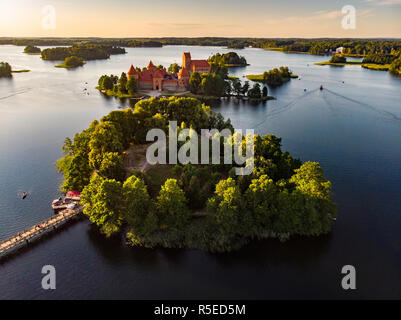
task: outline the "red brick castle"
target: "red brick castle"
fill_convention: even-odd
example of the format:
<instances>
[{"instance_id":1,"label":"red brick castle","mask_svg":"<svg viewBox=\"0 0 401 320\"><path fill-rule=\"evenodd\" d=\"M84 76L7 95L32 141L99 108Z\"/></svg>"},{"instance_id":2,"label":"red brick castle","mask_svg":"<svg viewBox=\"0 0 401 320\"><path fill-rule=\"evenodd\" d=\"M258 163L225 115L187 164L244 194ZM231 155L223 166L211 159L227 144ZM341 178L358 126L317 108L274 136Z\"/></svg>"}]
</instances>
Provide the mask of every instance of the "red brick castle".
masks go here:
<instances>
[{"instance_id":1,"label":"red brick castle","mask_svg":"<svg viewBox=\"0 0 401 320\"><path fill-rule=\"evenodd\" d=\"M166 68L157 69L151 61L149 63L146 69L142 71L137 71L132 64L127 74L128 78L132 77L136 79L138 84L138 89L153 90L187 91L189 87L189 81L190 75L194 72L201 74L210 72L210 64L205 60L192 60L190 52L184 52L183 55L182 67L178 74L167 73Z\"/></svg>"}]
</instances>

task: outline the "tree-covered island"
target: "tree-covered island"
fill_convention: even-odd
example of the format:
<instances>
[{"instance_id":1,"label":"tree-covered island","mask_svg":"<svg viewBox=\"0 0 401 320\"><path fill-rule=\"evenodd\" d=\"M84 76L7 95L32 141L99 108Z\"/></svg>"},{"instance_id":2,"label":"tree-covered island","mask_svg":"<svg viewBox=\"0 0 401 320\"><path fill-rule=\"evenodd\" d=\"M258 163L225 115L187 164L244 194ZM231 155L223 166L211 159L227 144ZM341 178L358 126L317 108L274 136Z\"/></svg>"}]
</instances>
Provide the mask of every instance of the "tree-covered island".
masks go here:
<instances>
[{"instance_id":1,"label":"tree-covered island","mask_svg":"<svg viewBox=\"0 0 401 320\"><path fill-rule=\"evenodd\" d=\"M182 164L174 165L148 165L144 157L147 148L146 135L149 129L160 128L168 135L169 121L178 121L178 133L185 128L191 128L199 133L201 129L233 130L231 123L196 99L172 97L168 98L143 100L137 103L134 110L113 111L99 121L93 121L89 128L75 135L73 139L66 138L63 148L64 157L57 161L57 167L64 175L63 190L81 190L85 215L107 236L116 235L126 235L127 243L134 246L178 248L193 248L215 252L225 252L240 248L252 239L277 238L284 240L296 235L307 236L318 236L329 232L337 209L331 199L331 183L324 178L322 170L316 162L307 162L303 164L288 153L281 150L281 140L273 135L242 137L254 141L254 169L250 175L237 176L232 165L219 164L201 165ZM222 151L224 143L231 143L230 138L224 142L221 138L219 144ZM189 141L180 141L180 147Z\"/></svg>"},{"instance_id":2,"label":"tree-covered island","mask_svg":"<svg viewBox=\"0 0 401 320\"><path fill-rule=\"evenodd\" d=\"M82 66L86 63L85 62L82 58L74 56L70 56L72 57L67 57L63 63L54 67L65 68L75 68L81 66Z\"/></svg>"},{"instance_id":3,"label":"tree-covered island","mask_svg":"<svg viewBox=\"0 0 401 320\"><path fill-rule=\"evenodd\" d=\"M30 45L29 45L25 47L24 52L24 53L31 54L41 54L41 49L38 47Z\"/></svg>"},{"instance_id":4,"label":"tree-covered island","mask_svg":"<svg viewBox=\"0 0 401 320\"><path fill-rule=\"evenodd\" d=\"M374 70L383 71L390 71L391 74L399 75L399 66L397 69L397 64L399 65L401 58L401 53L392 52L394 54L376 53L371 53L365 56L362 61L348 61L344 55L336 55L332 56L330 60L323 62L315 63L315 65L330 65L334 66L355 65L361 65L361 67Z\"/></svg>"},{"instance_id":5,"label":"tree-covered island","mask_svg":"<svg viewBox=\"0 0 401 320\"><path fill-rule=\"evenodd\" d=\"M12 69L9 63L5 62L0 62L0 78L5 77L5 78L9 78L12 77Z\"/></svg>"},{"instance_id":6,"label":"tree-covered island","mask_svg":"<svg viewBox=\"0 0 401 320\"><path fill-rule=\"evenodd\" d=\"M27 69L17 70L12 70L12 68L9 63L5 62L0 62L0 78L10 78L12 77L12 73L21 73L28 72L31 71Z\"/></svg>"},{"instance_id":7,"label":"tree-covered island","mask_svg":"<svg viewBox=\"0 0 401 320\"><path fill-rule=\"evenodd\" d=\"M275 87L275 86L279 86L289 81L293 78L298 78L298 76L293 74L289 69L288 67L285 67L281 66L283 67L273 69L265 72L263 74L257 75L248 75L246 76L249 80L257 82L261 82L269 85Z\"/></svg>"},{"instance_id":8,"label":"tree-covered island","mask_svg":"<svg viewBox=\"0 0 401 320\"><path fill-rule=\"evenodd\" d=\"M208 62L212 64L214 63L219 65L223 65L227 67L240 67L247 66L248 64L244 56L240 56L235 52L230 52L223 54L217 53L214 55L208 58Z\"/></svg>"},{"instance_id":9,"label":"tree-covered island","mask_svg":"<svg viewBox=\"0 0 401 320\"><path fill-rule=\"evenodd\" d=\"M60 47L50 48L44 49L41 53L41 57L43 60L58 61L64 61L64 63L56 66L57 67L72 68L76 67L81 66L88 60L109 59L110 55L119 54L125 54L126 50L123 48L113 46L93 44L88 44L84 45L76 45L69 47Z\"/></svg>"}]
</instances>

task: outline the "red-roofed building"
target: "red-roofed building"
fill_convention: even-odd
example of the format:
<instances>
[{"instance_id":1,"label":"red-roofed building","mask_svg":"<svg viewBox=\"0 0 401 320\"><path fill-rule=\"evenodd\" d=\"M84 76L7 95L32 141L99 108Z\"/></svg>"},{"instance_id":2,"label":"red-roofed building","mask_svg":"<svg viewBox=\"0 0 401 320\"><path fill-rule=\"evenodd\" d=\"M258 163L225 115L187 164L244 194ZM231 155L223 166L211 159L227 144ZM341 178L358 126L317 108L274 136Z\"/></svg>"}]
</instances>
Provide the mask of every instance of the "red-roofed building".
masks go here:
<instances>
[{"instance_id":1,"label":"red-roofed building","mask_svg":"<svg viewBox=\"0 0 401 320\"><path fill-rule=\"evenodd\" d=\"M129 78L134 78L137 80L139 89L152 90L159 90L184 91L189 89L189 80L190 76L193 72L197 72L201 74L210 72L210 64L205 60L192 60L190 52L183 52L183 58L182 67L178 74L171 74L167 72L165 68L159 69L155 67L152 61L150 61L146 69L141 71L137 71L132 64L127 74Z\"/></svg>"}]
</instances>

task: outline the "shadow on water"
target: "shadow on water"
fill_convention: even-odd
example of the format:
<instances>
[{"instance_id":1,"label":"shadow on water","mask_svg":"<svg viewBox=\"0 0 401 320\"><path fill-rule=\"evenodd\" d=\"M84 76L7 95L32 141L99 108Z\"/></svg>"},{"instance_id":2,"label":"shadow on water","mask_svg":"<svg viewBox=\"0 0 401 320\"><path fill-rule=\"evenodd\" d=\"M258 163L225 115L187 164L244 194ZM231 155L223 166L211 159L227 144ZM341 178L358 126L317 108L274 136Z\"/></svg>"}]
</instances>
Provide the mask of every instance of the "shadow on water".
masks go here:
<instances>
[{"instance_id":1,"label":"shadow on water","mask_svg":"<svg viewBox=\"0 0 401 320\"><path fill-rule=\"evenodd\" d=\"M221 265L225 267L229 267L241 262L245 263L251 267L264 269L267 265L294 265L302 269L306 269L317 262L315 260L329 251L332 234L318 237L319 238L294 237L285 242L281 242L277 239L254 240L250 242L242 248L240 250L225 254L220 254L214 255L214 259Z\"/></svg>"}]
</instances>

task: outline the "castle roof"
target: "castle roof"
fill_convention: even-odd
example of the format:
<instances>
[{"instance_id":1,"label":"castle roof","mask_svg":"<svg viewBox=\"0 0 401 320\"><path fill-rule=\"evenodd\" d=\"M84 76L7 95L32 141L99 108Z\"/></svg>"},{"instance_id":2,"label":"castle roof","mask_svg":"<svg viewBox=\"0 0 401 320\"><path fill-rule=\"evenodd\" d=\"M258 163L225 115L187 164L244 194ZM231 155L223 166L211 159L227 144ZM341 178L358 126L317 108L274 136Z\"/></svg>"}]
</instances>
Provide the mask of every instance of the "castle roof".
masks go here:
<instances>
[{"instance_id":1,"label":"castle roof","mask_svg":"<svg viewBox=\"0 0 401 320\"><path fill-rule=\"evenodd\" d=\"M155 68L155 67L152 61L150 61L147 67L147 69L150 69Z\"/></svg>"},{"instance_id":2,"label":"castle roof","mask_svg":"<svg viewBox=\"0 0 401 320\"><path fill-rule=\"evenodd\" d=\"M133 66L132 64L127 74L128 75L133 75L137 73L137 72Z\"/></svg>"},{"instance_id":3,"label":"castle roof","mask_svg":"<svg viewBox=\"0 0 401 320\"><path fill-rule=\"evenodd\" d=\"M211 65L207 62L209 61L203 60L192 60L191 62L191 66L200 67L208 67Z\"/></svg>"},{"instance_id":4,"label":"castle roof","mask_svg":"<svg viewBox=\"0 0 401 320\"><path fill-rule=\"evenodd\" d=\"M183 55L184 55L186 60L189 61L191 60L191 56L190 52L184 52Z\"/></svg>"}]
</instances>

